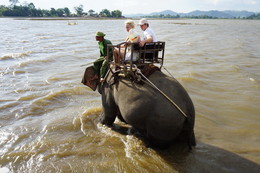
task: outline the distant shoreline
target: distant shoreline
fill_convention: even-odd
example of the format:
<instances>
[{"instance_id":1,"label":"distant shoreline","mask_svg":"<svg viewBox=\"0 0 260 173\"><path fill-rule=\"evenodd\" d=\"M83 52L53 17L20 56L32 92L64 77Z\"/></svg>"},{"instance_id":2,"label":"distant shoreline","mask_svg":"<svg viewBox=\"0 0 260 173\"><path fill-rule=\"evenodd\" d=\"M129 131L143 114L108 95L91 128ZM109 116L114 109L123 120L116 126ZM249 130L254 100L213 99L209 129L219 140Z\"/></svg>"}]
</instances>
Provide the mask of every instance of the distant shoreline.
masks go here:
<instances>
[{"instance_id":1,"label":"distant shoreline","mask_svg":"<svg viewBox=\"0 0 260 173\"><path fill-rule=\"evenodd\" d=\"M93 17L89 16L85 17L17 17L13 16L7 17L0 16L0 19L3 18L19 20L47 20L45 21L52 20L124 20L129 19L138 20L142 17L123 17L119 18L103 17ZM146 18L149 20L187 20L195 19L205 20L202 18ZM236 18L237 19L231 18L215 18L213 19L207 18L204 19L213 20L256 20L258 19L254 19Z\"/></svg>"},{"instance_id":2,"label":"distant shoreline","mask_svg":"<svg viewBox=\"0 0 260 173\"><path fill-rule=\"evenodd\" d=\"M18 20L73 20L71 21L76 20L124 20L129 19L138 20L142 18L140 17L125 17L119 18L103 17L93 17L87 16L89 17L0 17L1 18L8 18ZM190 18L148 18L148 20L185 20Z\"/></svg>"},{"instance_id":3,"label":"distant shoreline","mask_svg":"<svg viewBox=\"0 0 260 173\"><path fill-rule=\"evenodd\" d=\"M127 19L125 18L116 18L100 17L89 17L91 16L85 17L17 17L11 16L13 17L0 17L1 18L8 18L18 20L108 20L123 19Z\"/></svg>"}]
</instances>

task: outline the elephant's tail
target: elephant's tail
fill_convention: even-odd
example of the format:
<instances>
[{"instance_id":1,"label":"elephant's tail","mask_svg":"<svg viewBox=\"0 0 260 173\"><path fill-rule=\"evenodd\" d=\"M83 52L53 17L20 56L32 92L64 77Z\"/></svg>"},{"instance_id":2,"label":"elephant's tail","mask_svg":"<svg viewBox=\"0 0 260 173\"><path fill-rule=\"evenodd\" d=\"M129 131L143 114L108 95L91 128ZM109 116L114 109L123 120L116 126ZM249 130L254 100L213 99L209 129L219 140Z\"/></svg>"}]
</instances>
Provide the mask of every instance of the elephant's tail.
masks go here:
<instances>
[{"instance_id":1,"label":"elephant's tail","mask_svg":"<svg viewBox=\"0 0 260 173\"><path fill-rule=\"evenodd\" d=\"M192 132L189 139L188 144L190 149L195 146L196 146L196 141L194 131L192 131Z\"/></svg>"}]
</instances>

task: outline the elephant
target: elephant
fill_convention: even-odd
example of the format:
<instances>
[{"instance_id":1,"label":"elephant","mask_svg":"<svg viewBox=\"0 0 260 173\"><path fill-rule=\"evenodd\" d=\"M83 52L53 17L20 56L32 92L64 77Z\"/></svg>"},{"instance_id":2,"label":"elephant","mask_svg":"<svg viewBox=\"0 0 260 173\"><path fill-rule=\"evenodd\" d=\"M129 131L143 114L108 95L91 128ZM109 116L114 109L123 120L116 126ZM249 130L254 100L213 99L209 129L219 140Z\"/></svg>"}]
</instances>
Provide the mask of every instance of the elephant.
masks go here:
<instances>
[{"instance_id":1,"label":"elephant","mask_svg":"<svg viewBox=\"0 0 260 173\"><path fill-rule=\"evenodd\" d=\"M191 148L196 145L194 132L195 116L195 109L192 100L184 88L175 78L167 76L160 70L155 70L147 79L166 95L163 94L146 82L141 84L132 80L128 76L124 77L117 76L117 79L110 71L108 74L105 81L102 83L98 84L98 90L101 94L103 111L100 116L100 123L112 127L117 116L121 120L130 125L135 129L140 132L151 145L152 146L160 148L166 148L176 141L180 141L187 144ZM166 97L170 98L177 106L173 105ZM178 106L181 110L177 109Z\"/></svg>"}]
</instances>

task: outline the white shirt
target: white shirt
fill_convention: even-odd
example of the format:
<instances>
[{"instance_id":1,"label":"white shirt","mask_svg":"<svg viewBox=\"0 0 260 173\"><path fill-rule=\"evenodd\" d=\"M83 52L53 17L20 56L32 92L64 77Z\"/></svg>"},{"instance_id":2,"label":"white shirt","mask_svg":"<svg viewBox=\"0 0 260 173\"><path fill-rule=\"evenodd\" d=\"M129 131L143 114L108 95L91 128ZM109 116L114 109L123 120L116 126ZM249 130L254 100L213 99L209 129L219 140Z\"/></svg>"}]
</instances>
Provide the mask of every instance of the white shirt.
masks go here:
<instances>
[{"instance_id":1,"label":"white shirt","mask_svg":"<svg viewBox=\"0 0 260 173\"><path fill-rule=\"evenodd\" d=\"M153 42L157 42L158 41L156 36L152 29L151 30L149 26L144 32L144 40L147 40L149 38L147 37L152 37L153 41Z\"/></svg>"}]
</instances>

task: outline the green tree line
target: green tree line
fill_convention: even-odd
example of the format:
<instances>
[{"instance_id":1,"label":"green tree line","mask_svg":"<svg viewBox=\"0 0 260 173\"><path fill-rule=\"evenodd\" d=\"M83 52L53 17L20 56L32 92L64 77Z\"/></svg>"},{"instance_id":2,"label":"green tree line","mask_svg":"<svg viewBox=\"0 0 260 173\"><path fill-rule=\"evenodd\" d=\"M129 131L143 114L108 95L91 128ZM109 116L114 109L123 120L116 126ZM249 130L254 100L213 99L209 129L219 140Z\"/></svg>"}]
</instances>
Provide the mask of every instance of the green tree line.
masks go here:
<instances>
[{"instance_id":1,"label":"green tree line","mask_svg":"<svg viewBox=\"0 0 260 173\"><path fill-rule=\"evenodd\" d=\"M186 18L201 19L219 19L218 17L208 16L208 15L192 16L183 16L183 17L179 15L174 15L166 14L168 15L160 14L158 15L151 15L143 16L141 17L150 18ZM234 17L233 19L260 19L260 13L258 14L254 14L248 17L242 17L244 18L237 17L239 18Z\"/></svg>"},{"instance_id":2,"label":"green tree line","mask_svg":"<svg viewBox=\"0 0 260 173\"><path fill-rule=\"evenodd\" d=\"M260 13L258 14L254 14L246 18L249 19L260 19Z\"/></svg>"},{"instance_id":3,"label":"green tree line","mask_svg":"<svg viewBox=\"0 0 260 173\"><path fill-rule=\"evenodd\" d=\"M62 8L57 8L59 9L52 8L48 10L38 8L37 9L33 3L25 3L22 5L16 5L18 1L19 0L10 0L11 4L12 5L8 6L0 5L0 16L25 17L80 17L84 16L103 17L119 18L123 17L121 12L120 10L116 10L110 11L108 9L104 9L102 10L98 13L93 10L92 9L87 12L89 13L83 11L83 5L80 5L76 7L74 7L74 9L76 13L71 13L71 12L68 7Z\"/></svg>"},{"instance_id":4,"label":"green tree line","mask_svg":"<svg viewBox=\"0 0 260 173\"><path fill-rule=\"evenodd\" d=\"M207 16L209 15L194 16L185 16L181 17L181 16L177 14L178 15L174 15L166 14L168 15L161 14L159 15L143 16L141 17L150 18L188 18L203 19L217 19L217 17Z\"/></svg>"},{"instance_id":5,"label":"green tree line","mask_svg":"<svg viewBox=\"0 0 260 173\"><path fill-rule=\"evenodd\" d=\"M141 17L148 18L180 18L180 15L174 15L166 14L168 15L160 14L158 15L151 15L143 16Z\"/></svg>"}]
</instances>

